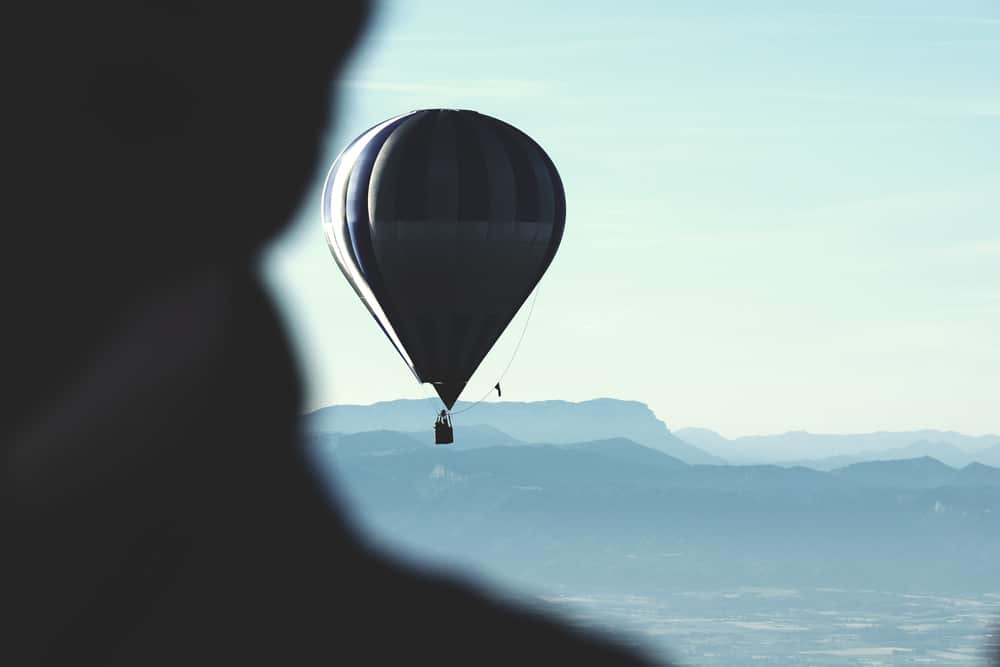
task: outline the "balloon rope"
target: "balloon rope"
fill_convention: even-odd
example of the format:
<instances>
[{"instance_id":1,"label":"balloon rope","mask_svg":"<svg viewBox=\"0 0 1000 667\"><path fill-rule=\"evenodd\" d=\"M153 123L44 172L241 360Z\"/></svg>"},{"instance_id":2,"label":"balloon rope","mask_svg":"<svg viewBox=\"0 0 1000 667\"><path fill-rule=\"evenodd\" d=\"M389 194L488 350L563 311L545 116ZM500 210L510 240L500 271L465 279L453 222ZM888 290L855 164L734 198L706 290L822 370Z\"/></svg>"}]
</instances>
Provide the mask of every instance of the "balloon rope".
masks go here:
<instances>
[{"instance_id":1,"label":"balloon rope","mask_svg":"<svg viewBox=\"0 0 1000 667\"><path fill-rule=\"evenodd\" d=\"M526 320L514 350L505 368L501 374L496 384L500 384L511 367L517 355L524 338L533 313L540 289L540 283L536 286L534 295L531 302ZM458 411L449 414L453 415L461 414L474 408L484 401L492 392L495 388L495 386L489 389L478 401Z\"/></svg>"},{"instance_id":2,"label":"balloon rope","mask_svg":"<svg viewBox=\"0 0 1000 667\"><path fill-rule=\"evenodd\" d=\"M417 382L424 394L426 399L432 403L436 402L440 400L436 395L431 395L428 390L427 383ZM436 408L433 408L435 418L438 416L438 412Z\"/></svg>"}]
</instances>

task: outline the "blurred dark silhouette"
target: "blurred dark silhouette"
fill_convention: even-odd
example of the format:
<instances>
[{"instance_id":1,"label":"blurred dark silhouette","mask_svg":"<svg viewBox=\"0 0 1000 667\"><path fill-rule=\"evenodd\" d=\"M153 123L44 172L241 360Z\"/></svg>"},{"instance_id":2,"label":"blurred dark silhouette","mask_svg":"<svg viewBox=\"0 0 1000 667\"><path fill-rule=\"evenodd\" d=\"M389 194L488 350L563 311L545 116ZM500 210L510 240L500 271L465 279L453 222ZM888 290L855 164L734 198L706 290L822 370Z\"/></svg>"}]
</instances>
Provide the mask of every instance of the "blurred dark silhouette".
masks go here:
<instances>
[{"instance_id":1,"label":"blurred dark silhouette","mask_svg":"<svg viewBox=\"0 0 1000 667\"><path fill-rule=\"evenodd\" d=\"M305 462L298 431L299 382L281 326L253 271L257 252L288 221L315 169L328 119L331 82L362 27L369 9L362 2L310 3L40 3L8 11L5 72L6 250L4 290L5 602L4 665L121 665L362 663L510 664L557 661L561 664L642 664L633 651L495 601L462 582L407 569L367 550L325 497Z\"/></svg>"}]
</instances>

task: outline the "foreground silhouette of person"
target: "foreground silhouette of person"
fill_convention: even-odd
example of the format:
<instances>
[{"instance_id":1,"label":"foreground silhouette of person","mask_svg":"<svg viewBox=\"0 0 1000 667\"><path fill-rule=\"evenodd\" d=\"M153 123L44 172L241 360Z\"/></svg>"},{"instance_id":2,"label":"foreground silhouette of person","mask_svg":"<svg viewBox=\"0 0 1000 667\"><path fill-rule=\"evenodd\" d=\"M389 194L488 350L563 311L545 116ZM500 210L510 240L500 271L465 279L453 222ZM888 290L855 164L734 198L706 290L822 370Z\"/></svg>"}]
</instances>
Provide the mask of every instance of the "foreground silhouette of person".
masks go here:
<instances>
[{"instance_id":1,"label":"foreground silhouette of person","mask_svg":"<svg viewBox=\"0 0 1000 667\"><path fill-rule=\"evenodd\" d=\"M18 57L5 63L5 153L9 191L5 197L6 273L4 283L4 586L5 628L0 665L359 664L645 664L636 652L502 603L448 576L417 572L369 551L328 501L305 461L298 431L300 384L281 324L253 272L257 252L290 218L314 172L329 117L330 83L365 21L369 8L356 1L331 3L147 3L55 4L23 8L9 20Z\"/></svg>"}]
</instances>

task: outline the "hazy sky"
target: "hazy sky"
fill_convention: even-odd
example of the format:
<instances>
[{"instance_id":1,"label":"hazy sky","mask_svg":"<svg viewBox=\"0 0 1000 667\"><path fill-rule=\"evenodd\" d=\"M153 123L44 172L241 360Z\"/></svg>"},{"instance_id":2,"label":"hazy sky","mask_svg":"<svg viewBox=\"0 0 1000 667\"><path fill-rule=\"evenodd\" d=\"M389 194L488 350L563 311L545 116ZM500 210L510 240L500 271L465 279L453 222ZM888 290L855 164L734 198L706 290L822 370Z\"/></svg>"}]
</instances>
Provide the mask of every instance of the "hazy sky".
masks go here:
<instances>
[{"instance_id":1,"label":"hazy sky","mask_svg":"<svg viewBox=\"0 0 1000 667\"><path fill-rule=\"evenodd\" d=\"M801 429L828 432L937 428L1000 433L1000 5L996 2L900 2L627 2L398 0L384 3L339 85L339 106L324 162L291 230L267 257L264 270L289 320L308 383L307 407L433 395L419 386L342 276L325 246L320 224L319 188L327 167L350 139L385 118L420 107L471 108L511 122L535 138L554 159L566 186L568 214L563 244L546 276L521 350L504 382L505 400L580 399L607 396L644 401L671 427L708 426L730 436ZM523 310L468 386L464 399L481 397L507 363L525 314Z\"/></svg>"}]
</instances>

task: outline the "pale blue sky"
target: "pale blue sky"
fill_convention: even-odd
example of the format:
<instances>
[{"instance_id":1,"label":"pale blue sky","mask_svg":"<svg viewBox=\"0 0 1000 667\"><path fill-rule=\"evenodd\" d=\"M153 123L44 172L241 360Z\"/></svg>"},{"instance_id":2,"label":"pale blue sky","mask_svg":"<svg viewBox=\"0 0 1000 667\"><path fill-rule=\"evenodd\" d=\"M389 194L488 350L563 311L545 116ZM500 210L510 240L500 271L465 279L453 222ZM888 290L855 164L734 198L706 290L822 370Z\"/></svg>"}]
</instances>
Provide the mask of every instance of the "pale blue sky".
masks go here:
<instances>
[{"instance_id":1,"label":"pale blue sky","mask_svg":"<svg viewBox=\"0 0 1000 667\"><path fill-rule=\"evenodd\" d=\"M1000 3L990 2L593 2L507 0L503 3L401 0L384 3L341 82L337 122L330 133L324 168L350 139L385 118L420 107L472 108L510 122L532 135L553 158L566 184L568 216L564 242L543 284L527 337L504 383L505 400L619 398L645 401L672 427L704 425L731 436L798 429L827 432L944 428L976 433L1000 432ZM266 258L265 272L290 323L308 384L307 408L429 395L413 378L339 272L325 245L319 219L319 189L325 167L304 201L294 227ZM519 335L523 311L473 379L463 398L476 399L496 381Z\"/></svg>"}]
</instances>

